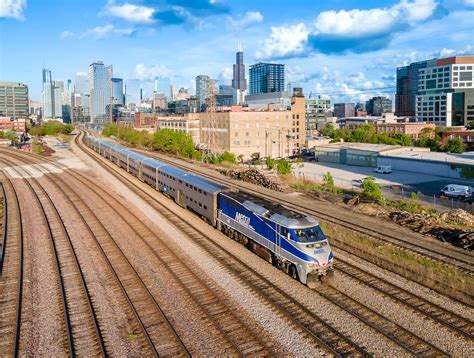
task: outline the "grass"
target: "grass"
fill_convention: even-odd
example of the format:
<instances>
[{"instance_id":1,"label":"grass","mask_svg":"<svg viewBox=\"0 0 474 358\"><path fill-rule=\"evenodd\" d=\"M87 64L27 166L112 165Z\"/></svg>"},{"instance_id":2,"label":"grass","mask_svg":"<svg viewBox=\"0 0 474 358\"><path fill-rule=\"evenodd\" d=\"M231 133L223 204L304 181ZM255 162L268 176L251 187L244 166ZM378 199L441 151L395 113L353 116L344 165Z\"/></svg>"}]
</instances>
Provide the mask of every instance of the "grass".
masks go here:
<instances>
[{"instance_id":1,"label":"grass","mask_svg":"<svg viewBox=\"0 0 474 358\"><path fill-rule=\"evenodd\" d=\"M392 271L409 279L434 288L444 294L464 301L466 293L470 295L474 294L474 278L461 272L454 267L444 264L441 262L429 259L396 247L389 244L382 243L369 237L354 232L348 229L321 221L320 224L324 231L331 239L335 243L350 252L359 253L368 261L381 267Z\"/></svg>"},{"instance_id":2,"label":"grass","mask_svg":"<svg viewBox=\"0 0 474 358\"><path fill-rule=\"evenodd\" d=\"M33 153L38 154L40 154L44 152L44 149L43 144L37 141L33 141L32 144L32 149Z\"/></svg>"},{"instance_id":3,"label":"grass","mask_svg":"<svg viewBox=\"0 0 474 358\"><path fill-rule=\"evenodd\" d=\"M396 210L408 212L414 214L431 214L435 212L435 210L429 209L415 200L399 200L385 199L384 202L386 206L396 209Z\"/></svg>"},{"instance_id":4,"label":"grass","mask_svg":"<svg viewBox=\"0 0 474 358\"><path fill-rule=\"evenodd\" d=\"M136 341L137 337L138 338L137 334L133 333L135 332L132 332L128 333L128 337L127 335L128 340L133 342Z\"/></svg>"},{"instance_id":5,"label":"grass","mask_svg":"<svg viewBox=\"0 0 474 358\"><path fill-rule=\"evenodd\" d=\"M314 181L302 180L295 178L290 175L284 175L279 177L290 186L289 187L295 190L301 191L324 192L328 192L336 194L342 194L346 192L343 189L333 186L322 184Z\"/></svg>"}]
</instances>

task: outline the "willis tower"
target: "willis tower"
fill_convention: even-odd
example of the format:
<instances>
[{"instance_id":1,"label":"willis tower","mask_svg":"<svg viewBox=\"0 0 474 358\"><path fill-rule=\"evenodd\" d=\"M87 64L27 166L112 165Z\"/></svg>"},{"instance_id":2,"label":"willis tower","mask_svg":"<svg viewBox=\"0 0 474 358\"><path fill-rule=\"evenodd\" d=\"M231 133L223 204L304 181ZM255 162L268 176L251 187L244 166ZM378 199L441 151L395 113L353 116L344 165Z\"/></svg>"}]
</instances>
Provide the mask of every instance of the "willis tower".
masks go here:
<instances>
[{"instance_id":1,"label":"willis tower","mask_svg":"<svg viewBox=\"0 0 474 358\"><path fill-rule=\"evenodd\" d=\"M243 103L246 92L247 86L245 75L245 66L243 60L243 52L240 43L238 47L238 51L236 54L236 64L233 65L233 73L232 88L234 89L234 93L236 93L236 103L239 104Z\"/></svg>"}]
</instances>

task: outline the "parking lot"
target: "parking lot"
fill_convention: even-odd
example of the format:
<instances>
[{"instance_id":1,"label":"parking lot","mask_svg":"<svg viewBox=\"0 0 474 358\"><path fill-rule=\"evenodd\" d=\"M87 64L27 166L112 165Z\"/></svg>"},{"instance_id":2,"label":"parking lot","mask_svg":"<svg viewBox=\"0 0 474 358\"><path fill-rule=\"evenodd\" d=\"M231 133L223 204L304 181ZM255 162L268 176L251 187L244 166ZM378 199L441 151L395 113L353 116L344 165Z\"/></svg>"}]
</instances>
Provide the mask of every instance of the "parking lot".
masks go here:
<instances>
[{"instance_id":1,"label":"parking lot","mask_svg":"<svg viewBox=\"0 0 474 358\"><path fill-rule=\"evenodd\" d=\"M332 175L335 181L335 185L344 188L348 189L352 188L352 180L359 179L369 176L376 178L382 188L397 188L402 189L407 192L418 192L428 196L439 195L439 191L445 186L449 184L457 184L474 186L473 181L465 180L457 180L435 175L418 174L418 173L399 171L393 171L389 174L380 174L375 172L375 168L352 166L325 162L311 163L305 162L303 168L295 168L294 172L296 176L303 177L308 180L314 180L321 181L325 173L329 171Z\"/></svg>"}]
</instances>

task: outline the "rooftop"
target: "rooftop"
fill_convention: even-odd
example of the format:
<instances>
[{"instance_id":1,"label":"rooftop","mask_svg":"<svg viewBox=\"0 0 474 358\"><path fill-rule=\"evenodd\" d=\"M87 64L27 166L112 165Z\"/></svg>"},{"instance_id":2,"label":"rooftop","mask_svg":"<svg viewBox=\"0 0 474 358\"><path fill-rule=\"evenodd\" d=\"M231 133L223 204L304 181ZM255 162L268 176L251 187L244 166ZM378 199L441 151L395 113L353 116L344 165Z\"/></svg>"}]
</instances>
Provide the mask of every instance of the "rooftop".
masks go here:
<instances>
[{"instance_id":1,"label":"rooftop","mask_svg":"<svg viewBox=\"0 0 474 358\"><path fill-rule=\"evenodd\" d=\"M474 152L469 152L461 154L453 154L441 152L420 152L400 151L402 152L390 153L380 153L381 155L392 156L392 157L405 158L421 160L428 160L461 164L466 164L474 166Z\"/></svg>"}]
</instances>

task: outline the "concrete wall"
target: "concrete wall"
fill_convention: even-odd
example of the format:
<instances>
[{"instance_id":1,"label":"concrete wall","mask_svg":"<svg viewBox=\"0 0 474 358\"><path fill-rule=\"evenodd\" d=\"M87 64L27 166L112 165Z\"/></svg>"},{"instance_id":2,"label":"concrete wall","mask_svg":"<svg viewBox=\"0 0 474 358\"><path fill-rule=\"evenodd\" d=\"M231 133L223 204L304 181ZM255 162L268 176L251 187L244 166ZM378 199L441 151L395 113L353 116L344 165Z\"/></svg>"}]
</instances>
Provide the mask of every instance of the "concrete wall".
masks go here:
<instances>
[{"instance_id":1,"label":"concrete wall","mask_svg":"<svg viewBox=\"0 0 474 358\"><path fill-rule=\"evenodd\" d=\"M428 160L424 160L405 158L386 156L379 156L377 161L378 165L390 165L393 170L398 170L411 172L441 176L456 179L474 179L465 176L467 172L474 173L474 165L449 163L450 162L443 162Z\"/></svg>"}]
</instances>

